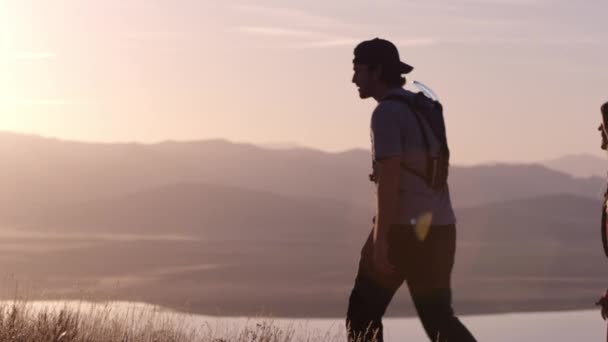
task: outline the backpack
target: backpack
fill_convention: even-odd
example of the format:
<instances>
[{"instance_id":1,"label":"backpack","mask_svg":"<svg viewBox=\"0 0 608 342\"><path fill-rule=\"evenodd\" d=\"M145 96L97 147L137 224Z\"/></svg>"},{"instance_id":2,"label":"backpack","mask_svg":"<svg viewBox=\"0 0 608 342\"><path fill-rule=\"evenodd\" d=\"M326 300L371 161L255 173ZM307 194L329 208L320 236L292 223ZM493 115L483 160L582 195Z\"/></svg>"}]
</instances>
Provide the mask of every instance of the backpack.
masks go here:
<instances>
[{"instance_id":1,"label":"backpack","mask_svg":"<svg viewBox=\"0 0 608 342\"><path fill-rule=\"evenodd\" d=\"M423 179L429 187L436 191L440 191L445 189L447 185L450 153L448 145L443 110L441 103L428 97L423 92L419 92L412 96L406 97L398 95L390 95L382 100L397 100L406 104L412 111L417 121L422 134L423 140L426 150L426 154L427 160L424 174L411 168L402 161L401 168ZM427 132L422 123L423 119L432 130L433 135L439 143L440 147L439 151L437 155L432 155L430 149L430 144Z\"/></svg>"}]
</instances>

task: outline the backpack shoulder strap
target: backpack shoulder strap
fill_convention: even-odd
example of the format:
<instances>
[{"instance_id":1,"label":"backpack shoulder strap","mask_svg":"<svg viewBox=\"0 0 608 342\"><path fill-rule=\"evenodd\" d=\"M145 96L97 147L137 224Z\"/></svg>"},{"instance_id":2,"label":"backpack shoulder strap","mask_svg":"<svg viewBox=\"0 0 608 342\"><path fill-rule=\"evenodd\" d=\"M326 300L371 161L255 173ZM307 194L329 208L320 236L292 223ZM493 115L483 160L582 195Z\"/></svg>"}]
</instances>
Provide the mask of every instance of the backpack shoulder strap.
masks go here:
<instances>
[{"instance_id":1,"label":"backpack shoulder strap","mask_svg":"<svg viewBox=\"0 0 608 342\"><path fill-rule=\"evenodd\" d=\"M604 252L606 256L607 258L608 256L608 231L607 212L608 208L607 204L608 196L608 190L607 190L604 196L604 202L602 206L601 232L602 243Z\"/></svg>"},{"instance_id":2,"label":"backpack shoulder strap","mask_svg":"<svg viewBox=\"0 0 608 342\"><path fill-rule=\"evenodd\" d=\"M427 133L425 128L420 118L420 114L406 97L398 95L390 95L385 98L381 101L394 100L399 101L407 105L412 112L417 122L422 135L426 151L427 166L430 159L430 145ZM427 175L412 168L405 164L403 160L400 163L402 168L411 173L425 180L427 179Z\"/></svg>"},{"instance_id":3,"label":"backpack shoulder strap","mask_svg":"<svg viewBox=\"0 0 608 342\"><path fill-rule=\"evenodd\" d=\"M428 154L430 152L430 145L427 133L425 128L422 122L420 117L420 113L416 110L415 106L412 105L410 100L403 96L397 95L390 95L381 101L391 100L395 100L403 103L407 105L410 110L414 115L419 126L423 139L424 144Z\"/></svg>"}]
</instances>

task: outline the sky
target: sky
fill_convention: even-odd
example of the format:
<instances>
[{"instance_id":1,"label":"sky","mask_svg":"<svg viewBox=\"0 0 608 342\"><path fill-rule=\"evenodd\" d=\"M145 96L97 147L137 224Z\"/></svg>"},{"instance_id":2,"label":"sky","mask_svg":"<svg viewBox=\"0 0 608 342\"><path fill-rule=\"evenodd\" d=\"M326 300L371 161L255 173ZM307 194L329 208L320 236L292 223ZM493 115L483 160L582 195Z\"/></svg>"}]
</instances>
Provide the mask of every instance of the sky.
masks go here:
<instances>
[{"instance_id":1,"label":"sky","mask_svg":"<svg viewBox=\"0 0 608 342\"><path fill-rule=\"evenodd\" d=\"M453 163L463 164L541 161L568 154L599 153L599 106L608 99L608 20L608 2L604 0L437 0L417 1L395 0L310 0L306 1L284 0L103 0L1 0L0 5L0 130L93 142L157 142L167 140L191 140L220 139L257 144L294 144L332 152L370 147L369 123L374 100L360 100L352 82L352 51L358 42L380 36L397 44L403 60L416 68L407 81L418 80L435 90L444 106Z\"/></svg>"}]
</instances>

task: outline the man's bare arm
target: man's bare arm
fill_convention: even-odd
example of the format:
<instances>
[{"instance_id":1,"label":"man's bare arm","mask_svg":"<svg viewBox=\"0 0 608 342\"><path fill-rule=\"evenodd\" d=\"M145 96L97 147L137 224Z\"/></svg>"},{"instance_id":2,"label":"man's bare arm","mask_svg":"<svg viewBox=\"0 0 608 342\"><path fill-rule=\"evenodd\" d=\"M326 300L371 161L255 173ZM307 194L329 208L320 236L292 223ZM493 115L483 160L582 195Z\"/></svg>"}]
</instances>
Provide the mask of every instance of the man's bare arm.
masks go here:
<instances>
[{"instance_id":1,"label":"man's bare arm","mask_svg":"<svg viewBox=\"0 0 608 342\"><path fill-rule=\"evenodd\" d=\"M378 184L377 195L377 204L376 223L374 229L374 241L387 241L389 226L397 222L398 205L399 197L400 175L400 157L396 156L387 158L377 161L377 168L376 172Z\"/></svg>"}]
</instances>

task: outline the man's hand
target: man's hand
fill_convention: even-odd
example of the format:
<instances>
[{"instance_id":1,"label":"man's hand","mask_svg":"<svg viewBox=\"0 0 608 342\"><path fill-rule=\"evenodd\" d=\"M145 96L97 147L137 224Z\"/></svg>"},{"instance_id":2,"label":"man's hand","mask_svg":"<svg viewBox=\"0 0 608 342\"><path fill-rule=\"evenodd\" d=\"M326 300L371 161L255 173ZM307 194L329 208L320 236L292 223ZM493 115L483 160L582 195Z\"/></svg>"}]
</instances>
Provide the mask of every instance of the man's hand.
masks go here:
<instances>
[{"instance_id":1,"label":"man's hand","mask_svg":"<svg viewBox=\"0 0 608 342\"><path fill-rule=\"evenodd\" d=\"M384 276L390 276L396 273L396 267L390 263L388 255L389 249L389 245L387 240L383 238L378 238L374 235L373 248L373 266L376 272Z\"/></svg>"}]
</instances>

